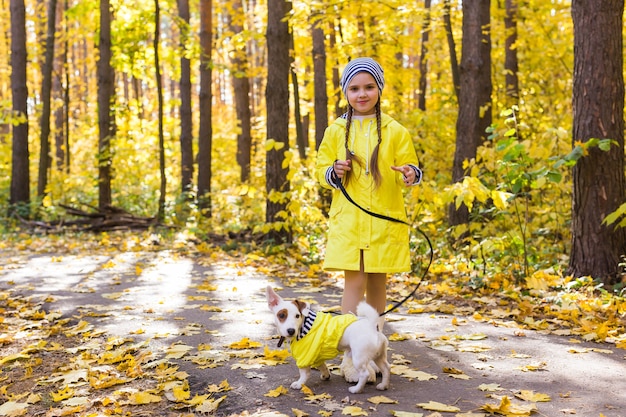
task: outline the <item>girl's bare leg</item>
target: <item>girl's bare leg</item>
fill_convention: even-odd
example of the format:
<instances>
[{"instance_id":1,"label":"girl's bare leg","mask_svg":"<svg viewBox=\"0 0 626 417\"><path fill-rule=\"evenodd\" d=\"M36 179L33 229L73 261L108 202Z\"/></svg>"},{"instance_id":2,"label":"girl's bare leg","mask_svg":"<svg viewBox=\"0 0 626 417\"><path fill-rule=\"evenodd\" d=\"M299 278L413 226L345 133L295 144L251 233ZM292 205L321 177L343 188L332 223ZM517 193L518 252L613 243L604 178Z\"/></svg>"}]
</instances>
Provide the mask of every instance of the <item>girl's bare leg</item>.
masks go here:
<instances>
[{"instance_id":1,"label":"girl's bare leg","mask_svg":"<svg viewBox=\"0 0 626 417\"><path fill-rule=\"evenodd\" d=\"M380 313L384 312L386 305L386 285L387 273L368 273L366 279L366 286L365 291L367 303L376 309Z\"/></svg>"}]
</instances>

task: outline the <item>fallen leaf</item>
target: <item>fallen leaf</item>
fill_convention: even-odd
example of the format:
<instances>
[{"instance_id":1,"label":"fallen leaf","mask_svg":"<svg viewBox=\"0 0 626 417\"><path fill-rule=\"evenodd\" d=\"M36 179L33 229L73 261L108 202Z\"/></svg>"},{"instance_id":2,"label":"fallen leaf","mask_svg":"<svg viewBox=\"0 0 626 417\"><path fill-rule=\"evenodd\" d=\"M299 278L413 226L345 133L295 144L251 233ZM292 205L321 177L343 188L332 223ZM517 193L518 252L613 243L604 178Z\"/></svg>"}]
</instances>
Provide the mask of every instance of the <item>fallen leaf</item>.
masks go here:
<instances>
[{"instance_id":1,"label":"fallen leaf","mask_svg":"<svg viewBox=\"0 0 626 417\"><path fill-rule=\"evenodd\" d=\"M517 405L513 404L507 396L501 398L500 404L496 405L492 404L486 404L480 407L482 409L488 412L493 413L501 414L507 416L519 416L521 417L526 416L530 416L532 413L537 411L535 404L523 405Z\"/></svg>"},{"instance_id":2,"label":"fallen leaf","mask_svg":"<svg viewBox=\"0 0 626 417\"><path fill-rule=\"evenodd\" d=\"M359 407L355 406L348 406L342 409L342 415L357 416L367 416L368 414L366 411Z\"/></svg>"},{"instance_id":3,"label":"fallen leaf","mask_svg":"<svg viewBox=\"0 0 626 417\"><path fill-rule=\"evenodd\" d=\"M448 412L459 412L460 408L453 406L433 401L429 401L428 403L418 403L417 406L423 408L427 410L435 411Z\"/></svg>"},{"instance_id":4,"label":"fallen leaf","mask_svg":"<svg viewBox=\"0 0 626 417\"><path fill-rule=\"evenodd\" d=\"M411 412L401 411L390 410L390 412L393 416L398 417L422 417L425 415L422 413L415 413Z\"/></svg>"},{"instance_id":5,"label":"fallen leaf","mask_svg":"<svg viewBox=\"0 0 626 417\"><path fill-rule=\"evenodd\" d=\"M283 394L287 394L288 392L287 388L283 387L285 386L280 385L280 386L273 390L270 390L268 393L264 394L264 396L269 397L277 397Z\"/></svg>"},{"instance_id":6,"label":"fallen leaf","mask_svg":"<svg viewBox=\"0 0 626 417\"><path fill-rule=\"evenodd\" d=\"M377 396L368 398L368 401L372 403L377 405L382 403L385 404L396 404L399 402L382 395L381 396Z\"/></svg>"},{"instance_id":7,"label":"fallen leaf","mask_svg":"<svg viewBox=\"0 0 626 417\"><path fill-rule=\"evenodd\" d=\"M547 402L551 401L551 397L547 394L537 393L531 390L522 390L515 394L516 397L526 401L535 402Z\"/></svg>"}]
</instances>

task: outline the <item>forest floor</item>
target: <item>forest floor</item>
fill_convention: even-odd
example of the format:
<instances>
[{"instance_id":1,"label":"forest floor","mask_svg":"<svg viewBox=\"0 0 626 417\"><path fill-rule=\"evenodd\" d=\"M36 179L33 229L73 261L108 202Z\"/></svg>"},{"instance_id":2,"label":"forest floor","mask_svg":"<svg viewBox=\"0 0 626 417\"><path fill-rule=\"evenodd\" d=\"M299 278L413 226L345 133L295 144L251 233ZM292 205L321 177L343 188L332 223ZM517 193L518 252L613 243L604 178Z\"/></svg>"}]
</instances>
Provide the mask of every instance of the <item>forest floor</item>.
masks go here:
<instances>
[{"instance_id":1,"label":"forest floor","mask_svg":"<svg viewBox=\"0 0 626 417\"><path fill-rule=\"evenodd\" d=\"M158 247L158 242L125 245L123 249L87 247L65 241L45 248L43 244L0 248L0 416L234 416L342 416L527 416L626 416L626 351L614 343L597 343L572 333L568 326L533 329L512 319L496 300L474 300L420 291L416 298L388 316L384 331L390 340L389 360L392 365L391 387L386 391L378 391L369 383L362 394L350 394L343 378L335 373L329 381L321 381L315 370L303 391L288 388L299 373L285 346L278 348L276 333L265 296L265 287L272 284L284 298L302 298L315 303L320 310L336 309L341 296L341 279L297 267L273 264L257 254L230 255L212 250L189 252ZM340 357L330 363L336 370Z\"/></svg>"}]
</instances>

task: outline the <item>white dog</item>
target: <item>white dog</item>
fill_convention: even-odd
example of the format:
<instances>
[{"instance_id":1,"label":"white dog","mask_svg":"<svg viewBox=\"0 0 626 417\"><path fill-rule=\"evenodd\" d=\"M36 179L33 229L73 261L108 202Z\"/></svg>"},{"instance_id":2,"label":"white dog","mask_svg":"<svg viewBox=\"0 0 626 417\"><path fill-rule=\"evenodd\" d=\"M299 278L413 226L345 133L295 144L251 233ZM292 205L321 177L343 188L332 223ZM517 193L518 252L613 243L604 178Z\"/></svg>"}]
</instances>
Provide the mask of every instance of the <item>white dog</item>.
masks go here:
<instances>
[{"instance_id":1,"label":"white dog","mask_svg":"<svg viewBox=\"0 0 626 417\"><path fill-rule=\"evenodd\" d=\"M269 285L266 290L269 309L274 313L275 323L281 338L278 345L280 347L285 338L290 339L291 352L299 369L300 378L291 384L291 389L300 389L307 380L312 367L320 368L322 380L330 379L330 374L324 362L333 358L341 352L351 357L358 376L358 383L348 389L352 393L360 393L370 377L371 368L368 366L372 360L382 373L382 381L375 387L379 390L389 389L390 366L387 360L388 339L377 329L379 315L374 308L362 301L357 308L357 315L350 314L338 315L312 311L309 304L298 300L285 302Z\"/></svg>"}]
</instances>

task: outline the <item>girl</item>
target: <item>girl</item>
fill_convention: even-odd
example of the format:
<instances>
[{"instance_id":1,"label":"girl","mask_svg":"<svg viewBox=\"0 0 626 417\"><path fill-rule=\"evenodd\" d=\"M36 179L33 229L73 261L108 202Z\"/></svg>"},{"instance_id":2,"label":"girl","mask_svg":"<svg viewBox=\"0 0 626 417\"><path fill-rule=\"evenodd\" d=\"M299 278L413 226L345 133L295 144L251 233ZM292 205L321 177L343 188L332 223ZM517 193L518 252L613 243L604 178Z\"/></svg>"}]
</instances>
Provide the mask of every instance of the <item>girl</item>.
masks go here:
<instances>
[{"instance_id":1,"label":"girl","mask_svg":"<svg viewBox=\"0 0 626 417\"><path fill-rule=\"evenodd\" d=\"M343 72L340 84L348 103L348 111L326 129L317 157L316 176L322 187L334 189L329 216L329 229L324 266L325 270L343 270L345 278L342 306L342 313L355 312L357 305L363 298L381 314L386 307L386 285L387 273L410 271L409 234L407 225L376 218L362 211L346 199L334 181L340 181L355 202L372 212L407 221L402 187L418 184L421 180L422 175L410 135L406 129L391 117L381 112L380 99L384 84L383 68L372 58L358 58L349 62Z\"/></svg>"}]
</instances>

